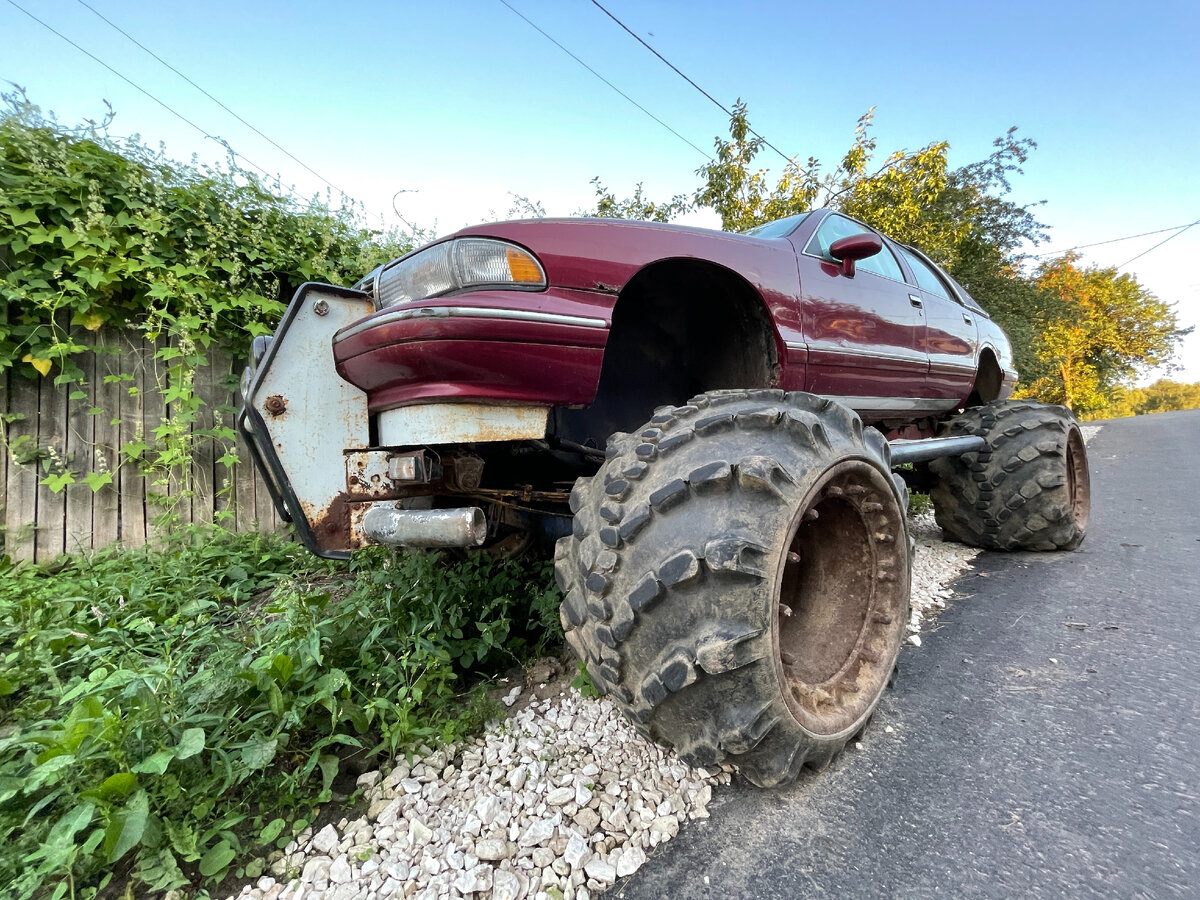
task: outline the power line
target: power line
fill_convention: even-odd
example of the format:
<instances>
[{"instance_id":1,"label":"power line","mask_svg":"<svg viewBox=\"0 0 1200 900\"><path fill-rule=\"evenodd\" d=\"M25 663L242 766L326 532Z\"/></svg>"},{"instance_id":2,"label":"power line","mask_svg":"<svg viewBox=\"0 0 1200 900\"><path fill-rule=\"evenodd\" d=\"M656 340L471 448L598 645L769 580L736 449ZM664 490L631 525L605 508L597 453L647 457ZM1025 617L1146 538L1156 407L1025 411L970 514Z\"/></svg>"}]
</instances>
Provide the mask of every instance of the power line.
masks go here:
<instances>
[{"instance_id":1,"label":"power line","mask_svg":"<svg viewBox=\"0 0 1200 900\"><path fill-rule=\"evenodd\" d=\"M1173 226L1128 236L1076 246L1059 251L1049 252L1031 256L1035 259L1040 259L1052 256L1058 256L1076 250L1089 248L1138 238L1187 228L1196 223L1189 225Z\"/></svg>"},{"instance_id":2,"label":"power line","mask_svg":"<svg viewBox=\"0 0 1200 900\"><path fill-rule=\"evenodd\" d=\"M554 44L565 53L633 105L681 140L703 155L711 161L713 157L656 116L620 89L520 12L513 7L505 0L499 0L503 5Z\"/></svg>"},{"instance_id":3,"label":"power line","mask_svg":"<svg viewBox=\"0 0 1200 900\"><path fill-rule=\"evenodd\" d=\"M348 193L334 184L249 122L193 80L105 16L84 0L76 0L83 6L171 71L177 75L252 131L306 170L318 179L340 194L349 197Z\"/></svg>"},{"instance_id":4,"label":"power line","mask_svg":"<svg viewBox=\"0 0 1200 900\"><path fill-rule=\"evenodd\" d=\"M188 118L111 66L42 20L38 18L13 0L7 0L10 4L28 17L68 43L118 77L176 117L187 124L207 138L212 139L223 145L231 154L243 160L249 165L268 177L271 177L269 172L232 148L226 141L209 133L203 128Z\"/></svg>"},{"instance_id":5,"label":"power line","mask_svg":"<svg viewBox=\"0 0 1200 900\"><path fill-rule=\"evenodd\" d=\"M731 118L733 113L665 57L627 26L611 12L596 0L592 0L593 4L625 31L693 87ZM794 159L787 156L764 137L747 125L747 130L782 158L787 164L794 164Z\"/></svg>"},{"instance_id":6,"label":"power line","mask_svg":"<svg viewBox=\"0 0 1200 900\"><path fill-rule=\"evenodd\" d=\"M1182 227L1177 231L1158 243L1116 267L1118 269L1126 266L1178 236L1194 226L1200 223L1200 219Z\"/></svg>"}]
</instances>

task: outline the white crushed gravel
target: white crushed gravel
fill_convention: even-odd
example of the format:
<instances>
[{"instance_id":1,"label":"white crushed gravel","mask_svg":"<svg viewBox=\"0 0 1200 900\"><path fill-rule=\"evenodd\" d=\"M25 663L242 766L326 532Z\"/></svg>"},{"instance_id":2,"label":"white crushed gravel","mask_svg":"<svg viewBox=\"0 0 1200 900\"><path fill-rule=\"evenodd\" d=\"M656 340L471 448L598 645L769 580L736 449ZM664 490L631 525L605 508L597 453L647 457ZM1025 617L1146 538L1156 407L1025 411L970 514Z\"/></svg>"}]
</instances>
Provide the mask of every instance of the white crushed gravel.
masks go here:
<instances>
[{"instance_id":1,"label":"white crushed gravel","mask_svg":"<svg viewBox=\"0 0 1200 900\"><path fill-rule=\"evenodd\" d=\"M410 764L400 760L389 773L369 772L358 780L370 805L366 816L325 826L314 835L311 828L270 861L270 873L230 897L258 900L343 900L397 897L431 900L470 898L505 900L586 900L639 868L655 848L673 838L688 821L707 817L713 786L730 782L732 768L692 769L672 753L640 737L608 700L585 698L572 688L557 697L533 702L473 740L422 754ZM946 606L953 582L979 550L942 541L931 511L910 520L915 541L909 643L919 647L922 622ZM511 708L522 689L515 687L502 700ZM1101 426L1082 426L1086 442Z\"/></svg>"},{"instance_id":2,"label":"white crushed gravel","mask_svg":"<svg viewBox=\"0 0 1200 900\"><path fill-rule=\"evenodd\" d=\"M968 563L982 551L965 545L943 541L932 510L910 517L910 529L915 541L915 551L912 570L911 607L908 642L916 646L921 646L920 630L924 621L946 607L946 603L954 594L949 584L967 568Z\"/></svg>"}]
</instances>

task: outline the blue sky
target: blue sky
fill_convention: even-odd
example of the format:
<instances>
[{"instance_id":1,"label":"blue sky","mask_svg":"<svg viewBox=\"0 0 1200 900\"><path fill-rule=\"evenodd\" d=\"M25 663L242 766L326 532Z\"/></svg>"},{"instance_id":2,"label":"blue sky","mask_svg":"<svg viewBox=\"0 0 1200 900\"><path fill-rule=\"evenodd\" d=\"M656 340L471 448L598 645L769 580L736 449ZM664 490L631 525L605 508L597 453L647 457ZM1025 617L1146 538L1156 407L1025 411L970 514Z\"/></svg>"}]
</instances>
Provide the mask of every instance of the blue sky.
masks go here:
<instances>
[{"instance_id":1,"label":"blue sky","mask_svg":"<svg viewBox=\"0 0 1200 900\"><path fill-rule=\"evenodd\" d=\"M857 117L874 105L879 154L947 139L953 165L981 159L1010 124L1040 145L1014 186L1017 200L1047 202L1039 211L1053 238L1039 253L1180 225L1200 219L1200 3L964 2L846 4L607 1L604 5L722 103L747 100L753 126L786 153L835 161L849 144ZM638 110L496 0L445 2L154 3L86 1L327 179L393 224L392 196L406 219L442 232L507 213L513 192L542 202L549 214L571 214L589 205L594 175L623 197L640 181L652 198L692 191L705 156ZM102 115L105 98L118 110L114 133L138 133L176 157L220 158L220 147L12 6L0 0L0 79L23 85L32 100L68 122ZM724 114L626 34L588 0L507 0L518 10L692 143L708 152L728 123ZM75 0L16 0L31 12L306 196L327 186L156 61ZM1123 269L1177 308L1182 325L1200 325L1200 224ZM1085 261L1118 266L1168 236L1170 232L1086 250ZM1200 335L1183 344L1179 377L1200 381ZM772 170L779 159L765 152L759 161Z\"/></svg>"}]
</instances>

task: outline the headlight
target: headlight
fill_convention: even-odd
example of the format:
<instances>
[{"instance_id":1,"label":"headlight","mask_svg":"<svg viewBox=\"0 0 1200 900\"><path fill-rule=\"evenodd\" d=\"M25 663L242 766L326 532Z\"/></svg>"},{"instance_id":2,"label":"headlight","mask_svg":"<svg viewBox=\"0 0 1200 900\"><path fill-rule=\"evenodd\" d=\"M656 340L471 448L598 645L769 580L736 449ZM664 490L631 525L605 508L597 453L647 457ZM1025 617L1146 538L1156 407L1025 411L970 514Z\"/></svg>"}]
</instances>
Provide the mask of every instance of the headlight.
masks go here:
<instances>
[{"instance_id":1,"label":"headlight","mask_svg":"<svg viewBox=\"0 0 1200 900\"><path fill-rule=\"evenodd\" d=\"M540 264L528 251L503 241L480 238L462 238L434 245L389 264L380 271L376 280L375 307L379 309L389 306L437 296L466 288L482 286L541 288L546 286L546 277Z\"/></svg>"}]
</instances>

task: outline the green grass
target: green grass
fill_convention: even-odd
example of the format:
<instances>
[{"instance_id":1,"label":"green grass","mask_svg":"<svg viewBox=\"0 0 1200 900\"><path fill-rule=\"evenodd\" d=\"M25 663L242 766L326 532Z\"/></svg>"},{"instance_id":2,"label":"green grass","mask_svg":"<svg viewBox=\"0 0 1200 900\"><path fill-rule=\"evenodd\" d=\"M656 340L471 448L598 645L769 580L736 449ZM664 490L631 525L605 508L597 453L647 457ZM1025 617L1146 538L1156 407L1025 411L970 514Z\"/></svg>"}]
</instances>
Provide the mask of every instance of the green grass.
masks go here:
<instances>
[{"instance_id":1,"label":"green grass","mask_svg":"<svg viewBox=\"0 0 1200 900\"><path fill-rule=\"evenodd\" d=\"M909 515L913 516L920 515L934 508L930 496L926 493L914 492L910 493L909 502Z\"/></svg>"},{"instance_id":2,"label":"green grass","mask_svg":"<svg viewBox=\"0 0 1200 900\"><path fill-rule=\"evenodd\" d=\"M230 874L253 877L263 856L286 843L312 819L315 805L329 799L340 767L354 754L397 754L422 743L452 741L478 728L489 712L480 680L538 652L560 635L549 563L494 562L481 554L449 565L434 555L393 556L379 549L360 552L349 564L326 564L279 538L194 528L182 530L167 549L109 550L37 567L0 562L0 881L12 897L89 897L125 886L135 895L174 888L203 889Z\"/></svg>"}]
</instances>

